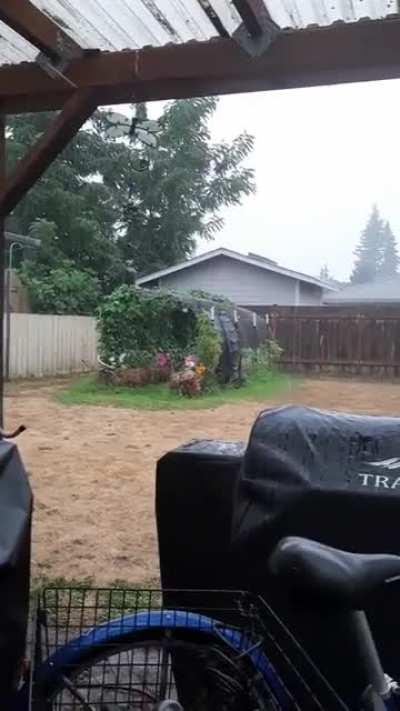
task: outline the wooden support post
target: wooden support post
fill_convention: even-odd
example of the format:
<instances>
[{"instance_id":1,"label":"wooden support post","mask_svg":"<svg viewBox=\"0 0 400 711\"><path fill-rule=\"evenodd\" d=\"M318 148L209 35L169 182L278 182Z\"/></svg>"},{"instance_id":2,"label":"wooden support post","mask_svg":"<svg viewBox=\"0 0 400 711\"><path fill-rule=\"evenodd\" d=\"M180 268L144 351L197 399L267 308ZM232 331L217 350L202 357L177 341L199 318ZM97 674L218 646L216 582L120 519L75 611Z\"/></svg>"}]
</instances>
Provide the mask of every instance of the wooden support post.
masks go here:
<instances>
[{"instance_id":1,"label":"wooden support post","mask_svg":"<svg viewBox=\"0 0 400 711\"><path fill-rule=\"evenodd\" d=\"M5 295L4 291L5 255L5 232L4 213L0 211L0 427L4 427L4 311ZM0 186L3 191L6 180L6 116L0 113Z\"/></svg>"},{"instance_id":2,"label":"wooden support post","mask_svg":"<svg viewBox=\"0 0 400 711\"><path fill-rule=\"evenodd\" d=\"M269 50L272 43L277 37L280 32L280 28L272 19L263 0L233 0L233 4L236 8L242 18L243 24L239 26L232 36L245 50L249 55L255 57L265 55Z\"/></svg>"},{"instance_id":3,"label":"wooden support post","mask_svg":"<svg viewBox=\"0 0 400 711\"><path fill-rule=\"evenodd\" d=\"M97 108L97 94L95 90L77 91L66 103L62 111L53 121L48 129L28 153L17 165L14 175L10 176L5 187L0 193L0 213L4 218L9 214L67 145L85 122Z\"/></svg>"}]
</instances>

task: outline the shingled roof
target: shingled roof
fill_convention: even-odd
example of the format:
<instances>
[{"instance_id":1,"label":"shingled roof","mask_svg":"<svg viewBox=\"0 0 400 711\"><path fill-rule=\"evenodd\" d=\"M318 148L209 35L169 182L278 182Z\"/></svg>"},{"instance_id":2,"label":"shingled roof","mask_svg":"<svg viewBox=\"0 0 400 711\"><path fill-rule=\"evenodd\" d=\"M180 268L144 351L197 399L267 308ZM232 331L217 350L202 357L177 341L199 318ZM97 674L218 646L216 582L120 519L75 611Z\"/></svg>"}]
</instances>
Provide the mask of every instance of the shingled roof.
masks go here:
<instances>
[{"instance_id":1,"label":"shingled roof","mask_svg":"<svg viewBox=\"0 0 400 711\"><path fill-rule=\"evenodd\" d=\"M350 285L325 297L324 301L327 305L344 304L364 304L393 303L400 302L400 275L393 278L360 284Z\"/></svg>"}]
</instances>

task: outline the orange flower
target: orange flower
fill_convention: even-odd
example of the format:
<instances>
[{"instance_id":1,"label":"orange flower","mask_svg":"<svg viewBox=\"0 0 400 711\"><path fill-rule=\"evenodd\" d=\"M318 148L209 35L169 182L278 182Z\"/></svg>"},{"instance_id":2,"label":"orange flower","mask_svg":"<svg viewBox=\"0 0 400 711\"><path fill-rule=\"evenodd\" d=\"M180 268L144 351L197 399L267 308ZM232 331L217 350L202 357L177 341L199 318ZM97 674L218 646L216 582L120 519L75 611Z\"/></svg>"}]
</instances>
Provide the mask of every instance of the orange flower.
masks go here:
<instances>
[{"instance_id":1,"label":"orange flower","mask_svg":"<svg viewBox=\"0 0 400 711\"><path fill-rule=\"evenodd\" d=\"M204 364L200 363L195 367L195 372L198 377L202 377L206 371L206 368Z\"/></svg>"}]
</instances>

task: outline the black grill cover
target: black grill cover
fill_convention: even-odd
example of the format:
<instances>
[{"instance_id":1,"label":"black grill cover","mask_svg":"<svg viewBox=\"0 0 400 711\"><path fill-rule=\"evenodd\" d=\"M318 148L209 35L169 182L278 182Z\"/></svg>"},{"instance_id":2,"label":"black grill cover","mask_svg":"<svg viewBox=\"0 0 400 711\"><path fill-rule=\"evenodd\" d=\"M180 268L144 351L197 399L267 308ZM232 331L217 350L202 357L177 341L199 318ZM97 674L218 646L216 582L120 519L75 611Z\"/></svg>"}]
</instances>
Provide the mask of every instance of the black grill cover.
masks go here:
<instances>
[{"instance_id":1,"label":"black grill cover","mask_svg":"<svg viewBox=\"0 0 400 711\"><path fill-rule=\"evenodd\" d=\"M157 476L156 506L162 588L176 589L189 588L197 589L202 588L216 589L236 587L231 573L234 569L231 560L232 525L236 492L236 483L239 475L245 449L245 444L218 441L196 440L165 454L158 463Z\"/></svg>"},{"instance_id":2,"label":"black grill cover","mask_svg":"<svg viewBox=\"0 0 400 711\"><path fill-rule=\"evenodd\" d=\"M369 546L370 550L381 551L382 541L395 552L400 552L400 520L395 520L400 512L400 418L371 417L329 412L302 407L289 406L261 413L254 424L244 459L239 501L238 534L244 543L249 539L265 553L265 546L271 547L282 535L313 531L321 538L356 551ZM378 531L383 525L385 529L380 536ZM387 516L393 512L393 519Z\"/></svg>"},{"instance_id":3,"label":"black grill cover","mask_svg":"<svg viewBox=\"0 0 400 711\"><path fill-rule=\"evenodd\" d=\"M400 554L400 419L365 417L319 411L301 407L287 407L263 412L255 422L246 451L243 446L216 442L196 442L164 455L158 464L157 485L157 514L162 582L165 588L238 588L255 590L267 599L296 634L336 688L351 703L362 684L355 662L356 656L347 635L347 623L343 615L294 607L284 588L269 576L267 561L271 549L279 539L290 534L306 536L337 547L360 552L388 552ZM387 673L400 680L400 587L394 584L368 612Z\"/></svg>"},{"instance_id":4,"label":"black grill cover","mask_svg":"<svg viewBox=\"0 0 400 711\"><path fill-rule=\"evenodd\" d=\"M291 406L263 412L255 422L244 459L237 497L234 544L239 556L243 579L264 593L302 638L311 653L322 665L335 684L347 697L355 687L354 657L346 637L346 621L339 615L319 613L311 615L301 610L293 612L283 590L278 588L267 572L267 557L275 543L285 535L303 535L337 547L356 552L388 552L400 554L400 419L352 415ZM384 660L385 670L400 679L400 616L399 611L400 587L395 585L369 613Z\"/></svg>"},{"instance_id":5,"label":"black grill cover","mask_svg":"<svg viewBox=\"0 0 400 711\"><path fill-rule=\"evenodd\" d=\"M0 709L7 708L8 699L16 680L20 662L24 655L29 602L30 533L32 498L27 476L16 446L9 442L2 440L0 444Z\"/></svg>"}]
</instances>

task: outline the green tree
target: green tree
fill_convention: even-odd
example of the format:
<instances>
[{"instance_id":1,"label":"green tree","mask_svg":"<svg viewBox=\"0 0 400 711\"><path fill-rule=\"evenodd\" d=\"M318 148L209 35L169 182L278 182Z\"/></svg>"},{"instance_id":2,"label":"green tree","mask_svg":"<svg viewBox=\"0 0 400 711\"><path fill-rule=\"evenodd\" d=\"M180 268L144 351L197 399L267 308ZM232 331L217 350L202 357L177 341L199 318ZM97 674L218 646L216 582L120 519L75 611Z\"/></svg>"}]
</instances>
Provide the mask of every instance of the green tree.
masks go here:
<instances>
[{"instance_id":1,"label":"green tree","mask_svg":"<svg viewBox=\"0 0 400 711\"><path fill-rule=\"evenodd\" d=\"M327 264L325 264L321 267L319 277L322 281L324 281L328 283L334 281L334 278L331 273Z\"/></svg>"},{"instance_id":2,"label":"green tree","mask_svg":"<svg viewBox=\"0 0 400 711\"><path fill-rule=\"evenodd\" d=\"M384 224L381 218L377 207L374 206L367 224L361 235L359 243L355 250L355 262L351 276L351 283L355 284L373 281L378 276L382 260L382 253Z\"/></svg>"},{"instance_id":3,"label":"green tree","mask_svg":"<svg viewBox=\"0 0 400 711\"><path fill-rule=\"evenodd\" d=\"M130 267L141 273L169 265L191 255L198 237L212 238L223 223L218 211L225 206L238 204L255 189L253 171L242 164L253 147L253 138L245 133L230 142L212 143L208 124L217 107L217 99L207 98L167 103L160 120L159 145L154 148L145 147L135 134L124 138L112 136L110 112L99 111L79 133L13 213L7 224L9 230L32 235L41 240L41 247L32 258L32 267L27 270L36 280L44 278L67 262L70 269L95 275L105 295L121 284L132 281ZM29 114L12 118L8 127L9 170L44 131L52 114ZM138 105L136 117L139 122L147 119L146 106Z\"/></svg>"},{"instance_id":4,"label":"green tree","mask_svg":"<svg viewBox=\"0 0 400 711\"><path fill-rule=\"evenodd\" d=\"M383 229L382 238L382 254L378 272L378 276L384 278L396 276L398 272L399 258L396 241L395 237L391 229L389 222L386 222Z\"/></svg>"},{"instance_id":5,"label":"green tree","mask_svg":"<svg viewBox=\"0 0 400 711\"><path fill-rule=\"evenodd\" d=\"M57 267L62 259L70 261L78 270L90 270L97 275L106 292L126 278L126 268L116 244L114 225L119 216L117 206L113 204L108 190L101 180L99 169L109 146L95 131L86 129L80 131L77 136L63 152L28 195L18 206L7 224L11 231L31 234L43 241L42 247L33 258L40 271ZM12 117L8 129L8 154L10 171L16 162L29 148L45 129L52 114L30 114Z\"/></svg>"},{"instance_id":6,"label":"green tree","mask_svg":"<svg viewBox=\"0 0 400 711\"><path fill-rule=\"evenodd\" d=\"M224 224L219 212L221 207L240 204L244 196L251 194L255 190L253 170L242 165L244 160L252 150L254 141L250 135L243 133L231 142L212 143L208 124L217 107L217 100L211 97L186 101L171 102L166 108L160 120L161 129L158 147L150 152L148 169L135 174L133 162L138 163L138 152L131 151L123 165L119 178L117 199L120 203L122 215L120 236L118 241L125 259L141 274L150 272L183 260L192 254L198 237L211 240ZM115 170L111 169L110 176L106 176L105 184L113 190Z\"/></svg>"},{"instance_id":7,"label":"green tree","mask_svg":"<svg viewBox=\"0 0 400 711\"><path fill-rule=\"evenodd\" d=\"M27 287L33 310L38 313L68 314L93 315L100 301L101 293L98 279L89 273L77 270L69 262L63 262L58 268L52 269L46 274L36 275L28 263L23 266L21 272L22 281Z\"/></svg>"}]
</instances>

